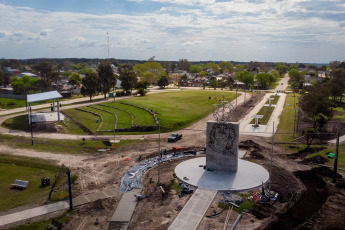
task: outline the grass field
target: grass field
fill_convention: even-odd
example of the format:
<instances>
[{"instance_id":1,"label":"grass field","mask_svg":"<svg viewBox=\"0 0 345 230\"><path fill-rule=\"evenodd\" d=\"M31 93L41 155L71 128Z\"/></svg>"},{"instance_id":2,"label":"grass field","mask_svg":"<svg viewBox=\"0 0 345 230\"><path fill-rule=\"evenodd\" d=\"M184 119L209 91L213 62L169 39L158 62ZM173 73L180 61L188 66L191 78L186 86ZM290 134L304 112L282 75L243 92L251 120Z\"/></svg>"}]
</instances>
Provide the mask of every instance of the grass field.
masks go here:
<instances>
[{"instance_id":1,"label":"grass field","mask_svg":"<svg viewBox=\"0 0 345 230\"><path fill-rule=\"evenodd\" d=\"M275 135L275 140L278 142L286 142L284 143L291 142L293 139L293 135L294 117L294 100L297 104L298 103L298 99L301 95L297 94L296 95L295 101L294 99L294 95L293 93L289 93L286 98L284 108L281 115L279 124L277 130L278 135Z\"/></svg>"},{"instance_id":2,"label":"grass field","mask_svg":"<svg viewBox=\"0 0 345 230\"><path fill-rule=\"evenodd\" d=\"M268 121L269 121L270 117L273 112L275 108L276 107L264 106L263 106L257 114L258 115L263 115L263 118L259 119L260 124L263 125L267 125ZM255 119L251 119L253 120L249 123L251 124L255 124Z\"/></svg>"},{"instance_id":3,"label":"grass field","mask_svg":"<svg viewBox=\"0 0 345 230\"><path fill-rule=\"evenodd\" d=\"M271 104L275 105L275 103L276 105L280 97L279 95L273 95L269 98L273 98L273 101L272 99ZM269 104L269 100L267 100L266 104Z\"/></svg>"},{"instance_id":4,"label":"grass field","mask_svg":"<svg viewBox=\"0 0 345 230\"><path fill-rule=\"evenodd\" d=\"M103 148L110 148L103 144L101 140L86 140L85 143L81 140L72 140L56 139L34 138L34 145L31 145L31 138L20 137L18 136L6 135L0 134L0 144L5 144L11 147L16 148L22 148L39 151L45 151L54 153L69 154L91 154L96 153L96 147ZM143 143L145 141L137 140L121 140L120 142L115 144L115 150L111 150L111 154L121 152L122 149L130 145Z\"/></svg>"},{"instance_id":5,"label":"grass field","mask_svg":"<svg viewBox=\"0 0 345 230\"><path fill-rule=\"evenodd\" d=\"M141 109L139 109L135 107L126 105L119 102L114 103L114 102L110 103L104 103L104 105L113 106L115 105L115 108L118 108L126 111L130 113L133 117L134 121L134 125L140 126L147 125L152 125L156 124L154 122L153 116L147 112ZM107 108L109 109L111 110L111 108ZM107 107L104 107L102 108L106 108Z\"/></svg>"},{"instance_id":6,"label":"grass field","mask_svg":"<svg viewBox=\"0 0 345 230\"><path fill-rule=\"evenodd\" d=\"M201 119L212 112L213 106L218 100L222 99L222 95L224 95L226 100L231 101L235 98L235 93L231 93L226 91L207 91L209 90L201 91L185 90L184 91L161 93L157 94L151 94L144 97L138 97L125 99L124 102L143 107L149 110L151 109L155 112L159 113L161 118L161 132L168 132L184 128ZM209 95L213 99L209 100Z\"/></svg>"},{"instance_id":7,"label":"grass field","mask_svg":"<svg viewBox=\"0 0 345 230\"><path fill-rule=\"evenodd\" d=\"M42 188L41 185L41 177L49 177L52 179L59 166L50 161L39 159L20 156L15 156L4 154L0 154L0 211L5 211L19 206L31 204L42 204L47 200L50 189L49 186ZM11 189L11 184L17 179L29 181L28 187L26 189L22 190ZM54 194L53 200L59 200L66 197L64 192L61 197L59 192Z\"/></svg>"}]
</instances>

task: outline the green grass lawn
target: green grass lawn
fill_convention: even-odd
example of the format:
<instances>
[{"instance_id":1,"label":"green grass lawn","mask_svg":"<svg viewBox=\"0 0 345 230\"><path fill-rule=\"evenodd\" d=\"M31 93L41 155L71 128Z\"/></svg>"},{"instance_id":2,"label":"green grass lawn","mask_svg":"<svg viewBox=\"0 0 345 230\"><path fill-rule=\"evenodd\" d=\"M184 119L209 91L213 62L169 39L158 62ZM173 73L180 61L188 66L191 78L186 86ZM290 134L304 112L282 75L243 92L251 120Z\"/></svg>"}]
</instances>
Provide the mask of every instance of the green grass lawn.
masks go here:
<instances>
[{"instance_id":1,"label":"green grass lawn","mask_svg":"<svg viewBox=\"0 0 345 230\"><path fill-rule=\"evenodd\" d=\"M0 154L0 211L5 211L19 206L31 204L43 204L47 200L50 189L49 186L42 188L41 185L41 177L50 177L52 180L59 166L50 161L39 159L20 156L15 156L4 154ZM14 183L15 179L30 181L26 189L22 190L11 189L11 185ZM54 199L58 199L65 198L65 194L61 197L59 192L54 194Z\"/></svg>"},{"instance_id":2,"label":"green grass lawn","mask_svg":"<svg viewBox=\"0 0 345 230\"><path fill-rule=\"evenodd\" d=\"M34 145L31 145L31 138L20 137L18 136L6 135L0 134L0 144L5 144L11 147L16 148L22 148L39 151L45 151L54 153L69 154L90 154L99 153L96 151L96 147L103 148L110 148L103 144L101 140L86 140L85 143L81 140L48 139L42 138L34 138ZM120 142L115 144L115 149L110 152L114 154L121 152L125 148L130 145L143 143L148 141L136 140L121 140Z\"/></svg>"},{"instance_id":3,"label":"green grass lawn","mask_svg":"<svg viewBox=\"0 0 345 230\"><path fill-rule=\"evenodd\" d=\"M64 110L64 114L65 113L70 116L73 117L74 120L83 125L95 133L100 124L101 121L99 117L93 114L78 110L74 109L67 109L69 110ZM93 111L93 110L86 107L83 107L83 109L89 111ZM98 119L98 123L97 121Z\"/></svg>"},{"instance_id":4,"label":"green grass lawn","mask_svg":"<svg viewBox=\"0 0 345 230\"><path fill-rule=\"evenodd\" d=\"M117 103L111 102L113 103L104 103L104 105L113 106L115 105L115 108L118 108L126 111L130 113L133 117L134 121L134 125L141 126L148 126L155 125L154 120L152 115L146 111L135 107L123 104L120 102L115 102ZM107 108L110 109L111 111L111 108Z\"/></svg>"},{"instance_id":5,"label":"green grass lawn","mask_svg":"<svg viewBox=\"0 0 345 230\"><path fill-rule=\"evenodd\" d=\"M345 144L341 144L339 145L338 156L338 167L344 169L345 169ZM336 152L336 146L335 146L323 150L314 154L309 155L308 158L311 157L318 155L320 155L326 158L327 158L328 152L329 154L330 152L335 154ZM332 159L328 158L329 160L329 162L324 164L334 167L334 159ZM343 170L342 172L344 172Z\"/></svg>"},{"instance_id":6,"label":"green grass lawn","mask_svg":"<svg viewBox=\"0 0 345 230\"><path fill-rule=\"evenodd\" d=\"M201 119L211 113L215 103L222 99L223 94L226 101L232 101L235 97L235 93L227 91L222 91L182 90L184 91L167 92L156 94L150 94L144 97L132 97L121 101L142 107L159 113L161 117L161 132L169 132L184 128ZM64 112L83 125L95 133L100 124L100 118L92 114L73 109L69 109ZM154 120L152 116L144 110L116 102L115 107L128 111L133 117L134 121L134 125L143 125L147 126L154 125ZM2 125L8 128L29 131L26 115L21 115L7 120ZM84 106L82 109L95 112L103 117L104 121L101 130L113 130L113 117L111 114ZM116 114L118 118L118 128L125 128L130 127L131 121L130 116L125 112L116 109ZM84 132L70 122L66 124L62 124L64 127L62 133L82 134ZM92 106L111 111L113 109L94 105ZM120 132L123 134L143 134L143 132L127 133ZM105 103L108 105L113 105L113 103ZM151 132L144 133L157 133L158 131Z\"/></svg>"},{"instance_id":7,"label":"green grass lawn","mask_svg":"<svg viewBox=\"0 0 345 230\"><path fill-rule=\"evenodd\" d=\"M183 90L183 91L154 94L150 94L144 97L135 97L122 100L127 103L143 107L149 110L151 109L155 112L161 113L161 132L168 132L184 128L201 119L212 112L213 106L218 100L222 99L222 95L224 95L226 100L231 101L235 98L235 93L231 93L226 91L211 91ZM209 96L211 96L212 100L208 100Z\"/></svg>"},{"instance_id":8,"label":"green grass lawn","mask_svg":"<svg viewBox=\"0 0 345 230\"><path fill-rule=\"evenodd\" d=\"M278 123L277 133L274 137L276 142L285 142L283 143L291 142L293 139L293 134L292 136L294 123L294 100L297 104L298 103L298 99L301 95L297 94L296 95L295 101L294 99L294 95L293 93L289 93L286 98L284 108L281 115L279 125Z\"/></svg>"},{"instance_id":9,"label":"green grass lawn","mask_svg":"<svg viewBox=\"0 0 345 230\"><path fill-rule=\"evenodd\" d=\"M114 118L113 113L115 112L116 117L117 115L117 128L130 128L131 126L131 122L132 120L129 114L121 110L117 109L114 110L114 109L108 107L96 105L91 106L93 107L105 110L110 112L111 113L103 112L99 110L98 111L103 113L99 113L103 118L103 124L101 130L113 130L114 128Z\"/></svg>"},{"instance_id":10,"label":"green grass lawn","mask_svg":"<svg viewBox=\"0 0 345 230\"><path fill-rule=\"evenodd\" d=\"M0 108L5 109L13 109L22 107L26 107L26 100L13 99L7 98L0 98ZM52 101L40 101L38 102L30 103L31 106L36 105L47 103L49 103ZM12 103L14 105L8 105L10 102L10 104Z\"/></svg>"},{"instance_id":11,"label":"green grass lawn","mask_svg":"<svg viewBox=\"0 0 345 230\"><path fill-rule=\"evenodd\" d=\"M259 119L260 124L263 125L267 125L268 121L269 121L270 117L273 112L275 108L276 107L264 106L263 106L257 114L258 115L263 115L263 118ZM251 119L253 120L249 123L251 124L255 124L255 119Z\"/></svg>"},{"instance_id":12,"label":"green grass lawn","mask_svg":"<svg viewBox=\"0 0 345 230\"><path fill-rule=\"evenodd\" d=\"M269 98L273 98L273 100L271 102L272 105L278 104L277 103L280 97L279 95L273 95ZM269 104L269 100L268 101L267 99L266 104Z\"/></svg>"}]
</instances>

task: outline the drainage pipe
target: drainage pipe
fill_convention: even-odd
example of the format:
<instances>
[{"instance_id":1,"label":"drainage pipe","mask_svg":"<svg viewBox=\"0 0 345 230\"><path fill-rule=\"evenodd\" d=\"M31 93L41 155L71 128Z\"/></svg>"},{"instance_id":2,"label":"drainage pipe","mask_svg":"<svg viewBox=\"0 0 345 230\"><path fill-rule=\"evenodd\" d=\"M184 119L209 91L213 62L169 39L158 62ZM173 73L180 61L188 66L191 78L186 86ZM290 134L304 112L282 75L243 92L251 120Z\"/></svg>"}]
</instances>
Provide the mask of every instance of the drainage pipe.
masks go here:
<instances>
[{"instance_id":1,"label":"drainage pipe","mask_svg":"<svg viewBox=\"0 0 345 230\"><path fill-rule=\"evenodd\" d=\"M238 216L234 223L230 229L230 230L234 230L240 219L242 215L241 214L239 215Z\"/></svg>"}]
</instances>

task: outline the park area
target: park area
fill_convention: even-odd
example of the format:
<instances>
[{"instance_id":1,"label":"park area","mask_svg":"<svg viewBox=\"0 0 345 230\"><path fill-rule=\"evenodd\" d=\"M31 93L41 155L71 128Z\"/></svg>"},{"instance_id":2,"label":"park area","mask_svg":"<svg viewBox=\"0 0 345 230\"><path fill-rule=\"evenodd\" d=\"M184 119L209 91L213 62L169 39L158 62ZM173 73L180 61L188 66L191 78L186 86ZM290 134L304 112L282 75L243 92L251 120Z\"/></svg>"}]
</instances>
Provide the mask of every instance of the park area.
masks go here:
<instances>
[{"instance_id":1,"label":"park area","mask_svg":"<svg viewBox=\"0 0 345 230\"><path fill-rule=\"evenodd\" d=\"M136 136L128 136L113 147L105 142L102 137L71 140L40 138L35 138L33 147L30 138L2 134L0 143L4 154L0 155L1 175L8 171L10 176L0 177L1 195L12 198L11 203L3 199L1 215L40 205L46 203L49 188L40 188L40 178L44 175L52 178L61 164L69 165L73 174L79 175L72 189L75 197L98 192L111 188L117 191L114 197L92 202L86 205L76 207L71 213L60 212L55 214L55 218L62 222L65 229L107 229L113 213L118 205L122 194L118 192L124 173L132 167L158 155L158 135L145 135L159 132L158 130L137 132L119 130L139 126L155 126L157 118L161 118L161 132L167 132L184 129L183 138L176 143L168 143L166 137L163 133L159 148L167 150L169 155L173 152L172 148L178 145L180 154L196 149L200 152L204 149L206 136L204 131L197 125L213 118L211 114L213 105L224 96L227 101L232 101L236 94L223 91L185 91L151 94L144 97L135 97L112 101L101 101L91 105L62 110L73 120L57 123L62 126L61 133L76 134L85 134L78 124L82 124L93 134L106 134L111 135L116 121L117 134L143 134ZM335 152L335 145L329 145L327 141L335 138L336 122L332 121L324 127L326 135L314 140L310 151L305 151L307 141L303 138L296 140L301 135L301 130L313 123L302 113L294 115L294 103L298 102L299 94L288 93L277 130L274 136L272 190L279 194L278 199L271 203L257 202L247 199L260 192L261 188L235 194L245 201L233 210L228 222L233 223L240 213L242 217L236 229L289 229L314 227L311 229L342 229L344 225L345 199L343 171L340 171L336 184L331 183L332 171L328 166L333 166L334 160L326 157L329 152ZM167 229L188 201L192 195L185 194L181 199L179 195L181 189L174 175L174 167L185 159L179 159L166 162L160 165L160 184L162 188L157 187L158 173L157 167L150 168L142 177L142 194L147 198L138 201L128 229ZM269 170L272 150L271 137L254 136L240 134L239 149L247 151L243 159L256 163ZM219 191L201 220L197 230L222 229L227 218L228 209L232 206L223 204L224 193ZM247 102L238 106L235 112L235 121L239 121L261 101L267 99L263 93L249 98ZM54 215L43 218L38 218L30 223L26 223L14 229L45 229ZM16 178L30 181L27 190L13 192L9 187ZM26 115L9 118L3 126L14 127L18 121L21 126L25 126ZM345 168L345 145L341 144L339 150L339 168ZM51 203L67 198L65 190L55 194ZM339 118L343 119L345 114L343 110L336 108L335 119ZM329 162L321 163L313 159L324 157ZM272 105L276 104L280 97L273 96ZM26 156L31 158L23 158L18 156ZM275 108L265 106L261 108Z\"/></svg>"},{"instance_id":2,"label":"park area","mask_svg":"<svg viewBox=\"0 0 345 230\"><path fill-rule=\"evenodd\" d=\"M61 122L56 125L46 125L34 124L34 130L50 132L55 132L77 134L111 134L114 130L114 121L117 129L122 134L158 133L158 116L161 119L160 124L161 132L170 132L184 128L203 118L212 112L212 105L221 100L223 95L227 101L231 101L236 98L234 93L223 91L179 91L178 93L174 92L167 92L156 94L151 94L144 97L134 97L113 102L98 103L87 106L81 106L77 108L62 110L67 116L66 122ZM28 117L25 115L20 115L8 119L1 124L4 127L17 130L30 131L30 127L28 123Z\"/></svg>"}]
</instances>

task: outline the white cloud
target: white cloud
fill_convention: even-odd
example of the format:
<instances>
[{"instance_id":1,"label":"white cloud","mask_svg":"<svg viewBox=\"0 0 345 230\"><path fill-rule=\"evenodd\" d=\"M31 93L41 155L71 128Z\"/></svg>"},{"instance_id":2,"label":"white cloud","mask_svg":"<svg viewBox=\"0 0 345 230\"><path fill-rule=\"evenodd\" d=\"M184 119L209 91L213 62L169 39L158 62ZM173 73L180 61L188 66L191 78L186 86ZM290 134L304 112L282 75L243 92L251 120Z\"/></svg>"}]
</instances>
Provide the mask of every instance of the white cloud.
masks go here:
<instances>
[{"instance_id":1,"label":"white cloud","mask_svg":"<svg viewBox=\"0 0 345 230\"><path fill-rule=\"evenodd\" d=\"M0 24L0 52L15 58L36 57L56 57L60 55L64 57L96 57L103 58L107 56L107 31L109 35L112 55L117 58L146 59L153 51L157 59L172 60L177 60L181 58L188 58L192 60L205 60L216 59L246 61L252 60L265 61L293 61L297 58L301 61L321 61L328 51L322 48L332 46L333 59L345 59L341 51L345 48L345 34L342 29L345 24L345 16L336 16L345 13L345 6L339 6L339 1L332 1L337 7L325 6L323 1L299 1L295 0L283 1L264 0L253 2L238 0L223 2L196 0L187 1L177 0L152 0L176 5L167 5L154 12L140 13L128 15L124 13L120 14L96 15L83 13L38 11L31 8L14 7L0 4L0 18L3 23ZM320 56L309 56L308 50L315 52L315 48L320 52ZM184 5L198 5L198 7L184 7ZM295 56L290 55L295 48ZM17 53L12 51L18 49Z\"/></svg>"}]
</instances>

